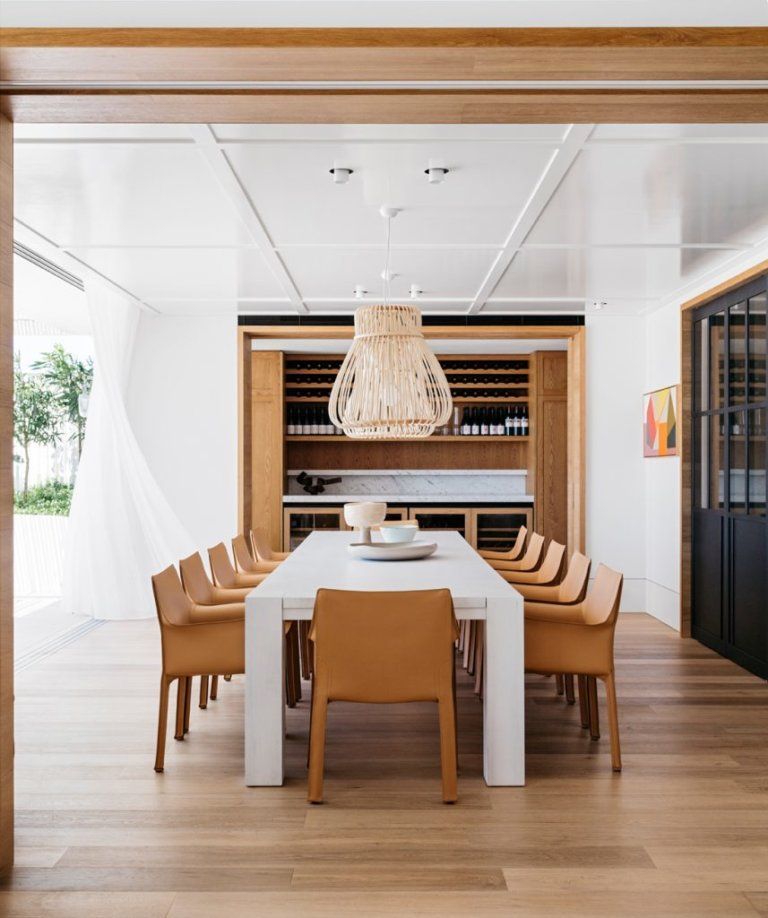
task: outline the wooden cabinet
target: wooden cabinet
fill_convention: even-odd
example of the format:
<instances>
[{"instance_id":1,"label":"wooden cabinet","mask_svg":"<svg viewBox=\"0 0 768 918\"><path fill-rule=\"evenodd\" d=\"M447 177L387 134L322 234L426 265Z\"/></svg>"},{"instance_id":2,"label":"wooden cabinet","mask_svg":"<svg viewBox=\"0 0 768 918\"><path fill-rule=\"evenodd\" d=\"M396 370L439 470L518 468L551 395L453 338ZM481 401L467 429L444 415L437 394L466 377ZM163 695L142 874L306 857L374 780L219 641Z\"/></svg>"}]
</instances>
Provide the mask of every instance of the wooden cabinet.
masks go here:
<instances>
[{"instance_id":1,"label":"wooden cabinet","mask_svg":"<svg viewBox=\"0 0 768 918\"><path fill-rule=\"evenodd\" d=\"M567 354L563 351L541 352L535 354L536 372L536 393L534 419L536 429L535 448L535 523L537 531L549 538L565 544L568 538L568 454L567 449L568 427L567 370Z\"/></svg>"},{"instance_id":2,"label":"wooden cabinet","mask_svg":"<svg viewBox=\"0 0 768 918\"><path fill-rule=\"evenodd\" d=\"M251 481L250 528L260 527L267 532L271 546L277 550L282 543L282 496L284 492L285 471L283 437L284 430L283 353L276 351L254 351L251 355L250 379L251 391L249 432L251 448L249 467Z\"/></svg>"},{"instance_id":3,"label":"wooden cabinet","mask_svg":"<svg viewBox=\"0 0 768 918\"><path fill-rule=\"evenodd\" d=\"M435 530L450 530L459 532L465 539L471 543L473 538L472 525L472 510L464 507L430 508L410 508L409 517L418 521L420 530L424 531Z\"/></svg>"},{"instance_id":4,"label":"wooden cabinet","mask_svg":"<svg viewBox=\"0 0 768 918\"><path fill-rule=\"evenodd\" d=\"M292 506L284 510L284 534L283 551L292 551L297 548L312 531L318 530L335 531L348 529L344 520L343 508L318 505L311 506Z\"/></svg>"},{"instance_id":5,"label":"wooden cabinet","mask_svg":"<svg viewBox=\"0 0 768 918\"><path fill-rule=\"evenodd\" d=\"M477 550L508 551L513 547L521 526L526 526L530 532L532 525L533 509L521 507L501 508L472 508L472 538L471 543Z\"/></svg>"}]
</instances>

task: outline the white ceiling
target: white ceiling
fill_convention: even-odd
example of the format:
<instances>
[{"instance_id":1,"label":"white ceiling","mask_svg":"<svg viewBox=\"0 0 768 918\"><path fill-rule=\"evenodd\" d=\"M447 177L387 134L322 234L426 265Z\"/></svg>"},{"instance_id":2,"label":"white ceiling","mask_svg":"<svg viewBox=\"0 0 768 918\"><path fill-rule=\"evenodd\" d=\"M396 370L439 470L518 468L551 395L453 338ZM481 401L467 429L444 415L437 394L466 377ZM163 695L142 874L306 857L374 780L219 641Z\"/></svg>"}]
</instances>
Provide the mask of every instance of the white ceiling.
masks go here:
<instances>
[{"instance_id":1,"label":"white ceiling","mask_svg":"<svg viewBox=\"0 0 768 918\"><path fill-rule=\"evenodd\" d=\"M129 291L151 309L172 315L344 312L381 297L385 225L377 210L384 203L403 209L392 225L392 297L407 302L411 284L424 291L416 301L425 312L579 312L596 299L612 314L641 313L729 261L742 259L768 242L768 125L439 125L20 125L16 127L15 205L24 244L53 251L70 271L86 276L90 267ZM431 162L450 169L443 184L429 185L423 171ZM334 185L328 169L343 165L355 170L347 184ZM352 295L357 284L369 292L362 301Z\"/></svg>"},{"instance_id":2,"label":"white ceiling","mask_svg":"<svg viewBox=\"0 0 768 918\"><path fill-rule=\"evenodd\" d=\"M167 27L292 27L307 26L330 27L443 27L711 26L768 25L767 0L594 0L321 0L134 0L3 0L3 25L23 27L133 27L144 26Z\"/></svg>"}]
</instances>

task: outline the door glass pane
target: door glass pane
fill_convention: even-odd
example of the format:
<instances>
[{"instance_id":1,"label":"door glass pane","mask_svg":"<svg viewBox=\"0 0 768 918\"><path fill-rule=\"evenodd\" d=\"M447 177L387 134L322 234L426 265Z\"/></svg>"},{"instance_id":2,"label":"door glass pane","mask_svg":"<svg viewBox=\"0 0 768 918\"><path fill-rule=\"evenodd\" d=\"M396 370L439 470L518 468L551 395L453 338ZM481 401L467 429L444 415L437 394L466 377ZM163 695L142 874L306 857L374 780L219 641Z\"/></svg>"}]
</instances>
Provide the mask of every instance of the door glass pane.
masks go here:
<instances>
[{"instance_id":1,"label":"door glass pane","mask_svg":"<svg viewBox=\"0 0 768 918\"><path fill-rule=\"evenodd\" d=\"M310 533L316 530L339 530L341 526L341 516L339 511L331 511L327 512L291 512L289 519L289 549L293 550L299 546Z\"/></svg>"},{"instance_id":2,"label":"door glass pane","mask_svg":"<svg viewBox=\"0 0 768 918\"><path fill-rule=\"evenodd\" d=\"M749 370L748 379L748 399L751 403L766 401L766 370L767 366L766 355L766 303L768 296L765 292L757 296L751 298L749 302L748 333Z\"/></svg>"},{"instance_id":3,"label":"door glass pane","mask_svg":"<svg viewBox=\"0 0 768 918\"><path fill-rule=\"evenodd\" d=\"M724 313L720 312L709 318L709 358L710 392L709 405L713 410L724 406L725 341L724 332Z\"/></svg>"},{"instance_id":4,"label":"door glass pane","mask_svg":"<svg viewBox=\"0 0 768 918\"><path fill-rule=\"evenodd\" d=\"M730 512L738 514L746 512L746 410L737 410L729 414L730 426L730 451L729 490Z\"/></svg>"},{"instance_id":5,"label":"door glass pane","mask_svg":"<svg viewBox=\"0 0 768 918\"><path fill-rule=\"evenodd\" d=\"M740 303L730 307L729 314L729 361L730 365L729 376L729 397L731 405L743 404L746 399L747 368L746 363L746 324L747 312L746 303Z\"/></svg>"},{"instance_id":6,"label":"door glass pane","mask_svg":"<svg viewBox=\"0 0 768 918\"><path fill-rule=\"evenodd\" d=\"M451 513L432 513L426 511L413 511L413 517L418 520L420 529L457 530L462 536L466 536L466 517L463 512Z\"/></svg>"},{"instance_id":7,"label":"door glass pane","mask_svg":"<svg viewBox=\"0 0 768 918\"><path fill-rule=\"evenodd\" d=\"M748 446L749 490L749 513L753 515L766 516L766 408L758 408L748 412L749 437Z\"/></svg>"},{"instance_id":8,"label":"door glass pane","mask_svg":"<svg viewBox=\"0 0 768 918\"><path fill-rule=\"evenodd\" d=\"M496 551L508 551L513 547L520 527L526 523L526 514L511 512L478 512L476 516L476 534L477 548Z\"/></svg>"},{"instance_id":9,"label":"door glass pane","mask_svg":"<svg viewBox=\"0 0 768 918\"><path fill-rule=\"evenodd\" d=\"M721 413L711 417L709 432L710 447L709 452L709 507L713 509L724 509L725 503L724 471L725 467L725 415Z\"/></svg>"},{"instance_id":10,"label":"door glass pane","mask_svg":"<svg viewBox=\"0 0 768 918\"><path fill-rule=\"evenodd\" d=\"M694 323L694 365L695 369L694 390L694 411L706 411L709 407L709 351L707 346L708 324L706 320L700 320Z\"/></svg>"},{"instance_id":11,"label":"door glass pane","mask_svg":"<svg viewBox=\"0 0 768 918\"><path fill-rule=\"evenodd\" d=\"M695 425L694 470L694 507L702 509L708 509L710 505L710 496L708 487L709 475L709 436L710 416L702 416ZM717 422L717 418L713 417L712 421Z\"/></svg>"}]
</instances>

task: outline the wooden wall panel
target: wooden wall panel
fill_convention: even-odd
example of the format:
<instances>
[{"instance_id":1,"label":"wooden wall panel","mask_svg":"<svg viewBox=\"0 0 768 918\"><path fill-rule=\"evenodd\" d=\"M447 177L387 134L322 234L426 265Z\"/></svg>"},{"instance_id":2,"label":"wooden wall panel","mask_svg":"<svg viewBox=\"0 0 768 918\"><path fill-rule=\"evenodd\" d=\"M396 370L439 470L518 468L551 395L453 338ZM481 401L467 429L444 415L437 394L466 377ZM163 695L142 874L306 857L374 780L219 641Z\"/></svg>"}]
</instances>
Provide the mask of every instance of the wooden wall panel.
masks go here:
<instances>
[{"instance_id":1,"label":"wooden wall panel","mask_svg":"<svg viewBox=\"0 0 768 918\"><path fill-rule=\"evenodd\" d=\"M14 757L13 684L13 552L12 419L13 384L12 371L13 337L13 297L12 276L13 244L13 135L11 123L0 114L0 873L9 870L13 863L14 840L13 802L14 798L13 764Z\"/></svg>"},{"instance_id":2,"label":"wooden wall panel","mask_svg":"<svg viewBox=\"0 0 768 918\"><path fill-rule=\"evenodd\" d=\"M568 543L568 450L567 352L537 352L535 356L536 374L536 404L534 437L536 446L535 477L535 501L536 529L548 538L564 543Z\"/></svg>"},{"instance_id":3,"label":"wooden wall panel","mask_svg":"<svg viewBox=\"0 0 768 918\"><path fill-rule=\"evenodd\" d=\"M567 355L567 397L568 411L567 434L567 502L568 536L567 543L569 551L586 551L586 329L582 327L576 335L569 340Z\"/></svg>"},{"instance_id":4,"label":"wooden wall panel","mask_svg":"<svg viewBox=\"0 0 768 918\"><path fill-rule=\"evenodd\" d=\"M275 351L259 351L251 353L250 406L250 439L251 449L250 478L251 482L250 513L251 526L263 528L268 534L273 550L280 550L282 545L282 499L285 475L283 442L284 432L283 353Z\"/></svg>"},{"instance_id":5,"label":"wooden wall panel","mask_svg":"<svg viewBox=\"0 0 768 918\"><path fill-rule=\"evenodd\" d=\"M519 469L527 467L527 440L520 441L510 440L482 443L475 439L466 444L454 441L441 442L437 439L426 442L403 443L399 442L288 442L286 467L294 470L317 469L452 469Z\"/></svg>"}]
</instances>

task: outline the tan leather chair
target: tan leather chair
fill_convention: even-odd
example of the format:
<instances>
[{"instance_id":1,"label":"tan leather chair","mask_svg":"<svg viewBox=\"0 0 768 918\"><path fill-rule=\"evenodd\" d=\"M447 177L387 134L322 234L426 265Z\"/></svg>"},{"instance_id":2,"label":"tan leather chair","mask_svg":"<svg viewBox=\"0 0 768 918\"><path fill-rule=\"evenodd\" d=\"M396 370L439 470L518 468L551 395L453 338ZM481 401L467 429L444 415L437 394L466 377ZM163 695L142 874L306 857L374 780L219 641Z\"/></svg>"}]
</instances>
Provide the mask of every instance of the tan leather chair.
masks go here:
<instances>
[{"instance_id":1,"label":"tan leather chair","mask_svg":"<svg viewBox=\"0 0 768 918\"><path fill-rule=\"evenodd\" d=\"M250 538L253 557L260 561L281 561L289 557L290 552L281 552L272 550L266 532L260 528L255 528L250 531Z\"/></svg>"},{"instance_id":2,"label":"tan leather chair","mask_svg":"<svg viewBox=\"0 0 768 918\"><path fill-rule=\"evenodd\" d=\"M226 589L244 589L246 594L265 580L269 573L248 573L236 571L230 559L225 543L221 542L208 550L209 560L214 582L218 587Z\"/></svg>"},{"instance_id":3,"label":"tan leather chair","mask_svg":"<svg viewBox=\"0 0 768 918\"><path fill-rule=\"evenodd\" d=\"M167 726L168 696L171 683L178 679L178 688L175 738L182 741L189 728L189 720L192 676L206 676L211 673L243 673L245 668L244 659L244 611L242 603L225 604L213 607L195 604L185 592L176 569L171 566L151 578L161 634L162 650L162 666L155 771L163 772Z\"/></svg>"},{"instance_id":4,"label":"tan leather chair","mask_svg":"<svg viewBox=\"0 0 768 918\"><path fill-rule=\"evenodd\" d=\"M246 596L253 588L263 582L269 573L247 573L235 571L224 543L219 543L208 550L209 560L215 583L221 589L234 591L242 590ZM291 687L289 694L289 706L293 707L297 700L301 700L302 694L298 628L295 622L286 622L287 655L286 670Z\"/></svg>"},{"instance_id":5,"label":"tan leather chair","mask_svg":"<svg viewBox=\"0 0 768 918\"><path fill-rule=\"evenodd\" d=\"M538 569L534 571L517 571L498 568L497 572L505 579L516 586L520 584L552 585L560 581L565 558L565 545L552 541L549 545L543 561Z\"/></svg>"},{"instance_id":6,"label":"tan leather chair","mask_svg":"<svg viewBox=\"0 0 768 918\"><path fill-rule=\"evenodd\" d=\"M239 573L252 574L264 574L269 573L276 569L283 562L279 561L262 561L254 560L247 542L244 536L238 535L232 539L232 548L236 571Z\"/></svg>"},{"instance_id":7,"label":"tan leather chair","mask_svg":"<svg viewBox=\"0 0 768 918\"><path fill-rule=\"evenodd\" d=\"M308 801L322 803L327 705L334 700L368 703L438 702L439 714L443 800L449 804L457 799L456 720L454 690L454 645L458 632L450 591L446 589L402 592L357 592L322 589L317 592L310 636L315 645L315 668L313 684L309 752Z\"/></svg>"},{"instance_id":8,"label":"tan leather chair","mask_svg":"<svg viewBox=\"0 0 768 918\"><path fill-rule=\"evenodd\" d=\"M214 585L209 578L199 552L179 561L182 583L187 594L195 604L212 606L230 602L243 602L251 588L243 587L232 589L226 589L219 585Z\"/></svg>"},{"instance_id":9,"label":"tan leather chair","mask_svg":"<svg viewBox=\"0 0 768 918\"><path fill-rule=\"evenodd\" d=\"M527 534L527 527L521 526L517 534L515 542L510 550L505 552L488 550L479 550L479 554L486 560L517 561L522 557L524 551Z\"/></svg>"},{"instance_id":10,"label":"tan leather chair","mask_svg":"<svg viewBox=\"0 0 768 918\"><path fill-rule=\"evenodd\" d=\"M559 584L542 585L537 583L527 583L515 582L515 588L526 601L554 603L562 605L580 602L585 598L591 564L590 559L580 552L574 552L572 556L565 575Z\"/></svg>"},{"instance_id":11,"label":"tan leather chair","mask_svg":"<svg viewBox=\"0 0 768 918\"><path fill-rule=\"evenodd\" d=\"M541 564L542 560L545 542L545 538L541 534L534 532L531 536L528 542L527 548L522 558L518 561L512 562L493 560L487 562L496 570L500 572L507 571L512 571L529 572L537 570Z\"/></svg>"},{"instance_id":12,"label":"tan leather chair","mask_svg":"<svg viewBox=\"0 0 768 918\"><path fill-rule=\"evenodd\" d=\"M592 739L599 739L599 723L596 678L600 679L605 683L611 738L611 751L613 771L621 771L621 759L613 657L615 627L621 598L623 575L603 565L599 565L592 589L583 602L570 605L529 602L525 603L525 671L548 675L553 673L578 674L580 694L584 692L588 705Z\"/></svg>"}]
</instances>

